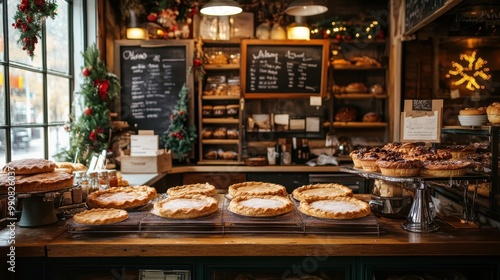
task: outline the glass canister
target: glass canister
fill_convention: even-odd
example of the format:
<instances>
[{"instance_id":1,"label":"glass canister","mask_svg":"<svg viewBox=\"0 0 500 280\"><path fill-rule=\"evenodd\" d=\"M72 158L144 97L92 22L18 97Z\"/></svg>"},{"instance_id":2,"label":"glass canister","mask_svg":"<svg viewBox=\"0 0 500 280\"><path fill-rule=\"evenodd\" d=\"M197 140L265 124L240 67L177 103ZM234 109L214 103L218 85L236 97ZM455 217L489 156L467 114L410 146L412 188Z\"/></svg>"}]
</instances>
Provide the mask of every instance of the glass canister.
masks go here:
<instances>
[{"instance_id":1,"label":"glass canister","mask_svg":"<svg viewBox=\"0 0 500 280\"><path fill-rule=\"evenodd\" d=\"M109 186L110 188L114 187L118 187L118 182L117 171L113 169L114 170L108 170L109 182Z\"/></svg>"},{"instance_id":2,"label":"glass canister","mask_svg":"<svg viewBox=\"0 0 500 280\"><path fill-rule=\"evenodd\" d=\"M91 171L87 173L88 186L87 191L87 195L91 194L91 193L99 190L99 186L98 175L97 171Z\"/></svg>"},{"instance_id":3,"label":"glass canister","mask_svg":"<svg viewBox=\"0 0 500 280\"><path fill-rule=\"evenodd\" d=\"M77 186L79 185L81 187L82 193L82 201L85 201L87 195L89 191L88 192L89 187L89 183L87 175L85 171L77 171L73 172L75 177L74 180L74 185Z\"/></svg>"},{"instance_id":4,"label":"glass canister","mask_svg":"<svg viewBox=\"0 0 500 280\"><path fill-rule=\"evenodd\" d=\"M103 191L104 190L108 189L110 186L110 182L109 177L108 170L100 170L98 173L98 178L99 190Z\"/></svg>"}]
</instances>

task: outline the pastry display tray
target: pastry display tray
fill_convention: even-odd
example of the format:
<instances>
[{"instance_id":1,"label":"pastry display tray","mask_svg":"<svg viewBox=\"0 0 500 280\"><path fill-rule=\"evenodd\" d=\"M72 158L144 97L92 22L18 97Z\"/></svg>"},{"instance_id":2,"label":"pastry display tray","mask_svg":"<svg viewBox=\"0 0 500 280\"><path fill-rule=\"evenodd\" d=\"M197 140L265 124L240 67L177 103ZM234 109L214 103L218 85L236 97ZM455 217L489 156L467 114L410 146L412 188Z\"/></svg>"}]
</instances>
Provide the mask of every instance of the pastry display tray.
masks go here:
<instances>
[{"instance_id":1,"label":"pastry display tray","mask_svg":"<svg viewBox=\"0 0 500 280\"><path fill-rule=\"evenodd\" d=\"M67 220L66 224L68 228L68 232L70 235L77 234L104 234L127 233L137 233L139 228L139 224L148 213L147 211L129 211L129 217L124 221L108 225L89 225L77 223L72 219Z\"/></svg>"}]
</instances>

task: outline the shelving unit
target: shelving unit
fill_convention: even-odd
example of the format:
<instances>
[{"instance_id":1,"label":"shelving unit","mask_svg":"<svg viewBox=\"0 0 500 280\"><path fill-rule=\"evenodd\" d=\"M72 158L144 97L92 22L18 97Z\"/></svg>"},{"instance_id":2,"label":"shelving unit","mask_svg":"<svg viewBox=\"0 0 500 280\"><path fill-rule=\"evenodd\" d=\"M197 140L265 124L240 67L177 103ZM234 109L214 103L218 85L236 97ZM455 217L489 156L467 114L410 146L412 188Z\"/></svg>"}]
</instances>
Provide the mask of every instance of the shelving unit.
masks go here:
<instances>
[{"instance_id":1,"label":"shelving unit","mask_svg":"<svg viewBox=\"0 0 500 280\"><path fill-rule=\"evenodd\" d=\"M204 91L207 85L207 78L211 76L217 76L234 77L239 76L240 65L238 63L218 64L210 64L205 62L203 66L206 73L204 79L199 79L198 84L199 140L199 164L221 164L225 165L232 164L243 164L241 153L242 155L241 138L243 137L242 128L242 111L244 107L244 101L240 95L205 95ZM203 105L217 106L238 105L238 112L237 116L225 117L205 116L203 113ZM227 54L227 50L239 50L240 45L238 41L203 41L203 50L206 55L215 50L219 50L223 53ZM204 136L204 131L208 129L214 131L217 129L229 129L236 130L238 134L237 138L215 138L212 136L208 138ZM225 154L230 155L236 154L236 157L229 159L225 158ZM209 153L213 156L215 151L215 158L207 157Z\"/></svg>"}]
</instances>

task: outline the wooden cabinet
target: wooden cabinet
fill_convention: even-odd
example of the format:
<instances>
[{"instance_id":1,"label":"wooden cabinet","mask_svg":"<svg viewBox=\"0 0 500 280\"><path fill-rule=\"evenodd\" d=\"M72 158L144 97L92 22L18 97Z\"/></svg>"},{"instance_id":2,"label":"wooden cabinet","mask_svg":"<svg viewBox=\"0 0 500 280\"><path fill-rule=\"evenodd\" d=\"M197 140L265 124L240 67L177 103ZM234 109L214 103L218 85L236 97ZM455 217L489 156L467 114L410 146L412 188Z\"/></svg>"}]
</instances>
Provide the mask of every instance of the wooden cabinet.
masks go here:
<instances>
[{"instance_id":1,"label":"wooden cabinet","mask_svg":"<svg viewBox=\"0 0 500 280\"><path fill-rule=\"evenodd\" d=\"M226 193L229 186L236 183L241 183L246 181L246 173L214 172L210 172L202 173L196 172L198 173L187 173L183 174L183 185L192 184L203 183L207 182L215 186L219 193Z\"/></svg>"},{"instance_id":2,"label":"wooden cabinet","mask_svg":"<svg viewBox=\"0 0 500 280\"><path fill-rule=\"evenodd\" d=\"M241 151L241 139L242 135L241 128L243 101L239 84L239 41L205 41L203 44L205 76L198 81L199 133L199 164L242 164Z\"/></svg>"}]
</instances>

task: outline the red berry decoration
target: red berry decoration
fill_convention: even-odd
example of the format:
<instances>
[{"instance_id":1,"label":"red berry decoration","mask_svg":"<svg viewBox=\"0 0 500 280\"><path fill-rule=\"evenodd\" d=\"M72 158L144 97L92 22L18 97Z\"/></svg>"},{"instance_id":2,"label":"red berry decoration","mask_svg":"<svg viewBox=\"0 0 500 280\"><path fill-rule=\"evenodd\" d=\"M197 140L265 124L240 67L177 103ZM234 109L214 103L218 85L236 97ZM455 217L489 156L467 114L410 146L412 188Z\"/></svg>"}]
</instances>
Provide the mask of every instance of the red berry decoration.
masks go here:
<instances>
[{"instance_id":1,"label":"red berry decoration","mask_svg":"<svg viewBox=\"0 0 500 280\"><path fill-rule=\"evenodd\" d=\"M82 74L86 77L90 76L90 70L91 69L85 68L82 70Z\"/></svg>"},{"instance_id":2,"label":"red berry decoration","mask_svg":"<svg viewBox=\"0 0 500 280\"><path fill-rule=\"evenodd\" d=\"M91 116L93 112L92 108L86 108L84 112L86 116Z\"/></svg>"},{"instance_id":3,"label":"red berry decoration","mask_svg":"<svg viewBox=\"0 0 500 280\"><path fill-rule=\"evenodd\" d=\"M147 20L151 22L155 22L157 18L157 15L155 13L151 13L147 16Z\"/></svg>"}]
</instances>

